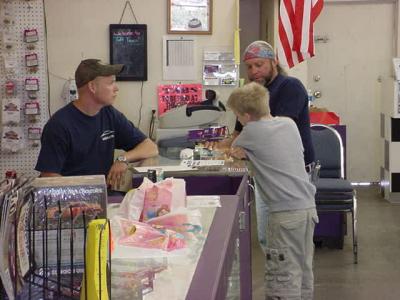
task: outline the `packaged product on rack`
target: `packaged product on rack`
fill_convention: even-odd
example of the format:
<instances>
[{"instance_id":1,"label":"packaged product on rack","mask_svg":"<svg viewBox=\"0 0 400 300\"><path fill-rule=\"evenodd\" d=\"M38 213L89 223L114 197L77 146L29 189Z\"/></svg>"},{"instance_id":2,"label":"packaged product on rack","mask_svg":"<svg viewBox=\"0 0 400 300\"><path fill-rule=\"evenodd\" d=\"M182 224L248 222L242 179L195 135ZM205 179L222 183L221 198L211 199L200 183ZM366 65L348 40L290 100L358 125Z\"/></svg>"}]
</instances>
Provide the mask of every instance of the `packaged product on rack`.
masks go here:
<instances>
[{"instance_id":1,"label":"packaged product on rack","mask_svg":"<svg viewBox=\"0 0 400 300\"><path fill-rule=\"evenodd\" d=\"M16 44L15 37L12 33L6 30L4 30L3 33L3 46L4 50L9 51L9 52L13 50L14 49Z\"/></svg>"},{"instance_id":2,"label":"packaged product on rack","mask_svg":"<svg viewBox=\"0 0 400 300\"><path fill-rule=\"evenodd\" d=\"M6 53L3 55L4 65L4 69L7 76L15 76L17 72L18 65L18 61L16 56L15 53L11 52L10 53Z\"/></svg>"},{"instance_id":3,"label":"packaged product on rack","mask_svg":"<svg viewBox=\"0 0 400 300\"><path fill-rule=\"evenodd\" d=\"M24 147L23 131L21 127L17 127L3 126L2 134L1 147L2 151L4 152L8 152L15 153L22 150Z\"/></svg>"},{"instance_id":4,"label":"packaged product on rack","mask_svg":"<svg viewBox=\"0 0 400 300\"><path fill-rule=\"evenodd\" d=\"M21 102L19 98L4 98L2 102L2 124L5 125L15 125L13 126L20 124L21 120Z\"/></svg>"}]
</instances>

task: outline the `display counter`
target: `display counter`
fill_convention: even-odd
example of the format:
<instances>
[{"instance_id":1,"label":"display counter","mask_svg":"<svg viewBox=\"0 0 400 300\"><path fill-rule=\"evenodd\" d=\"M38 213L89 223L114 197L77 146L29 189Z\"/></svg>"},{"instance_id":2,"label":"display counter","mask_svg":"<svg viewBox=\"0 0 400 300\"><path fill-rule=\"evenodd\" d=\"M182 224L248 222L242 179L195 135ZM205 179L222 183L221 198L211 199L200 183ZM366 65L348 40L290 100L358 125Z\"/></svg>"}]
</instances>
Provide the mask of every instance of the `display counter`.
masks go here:
<instances>
[{"instance_id":1,"label":"display counter","mask_svg":"<svg viewBox=\"0 0 400 300\"><path fill-rule=\"evenodd\" d=\"M162 271L155 279L153 292L146 295L143 299L174 299L170 297L165 298L165 288L170 286L170 291L177 281L184 282L178 276L190 277L187 284L185 297L176 299L240 299L252 299L251 254L250 215L250 206L251 191L249 187L249 178L243 162L228 162L224 166L182 171L165 171L164 177L184 178L186 182L186 191L188 195L220 195L221 207L203 209L202 213L211 224L204 223L204 227L208 229L206 238L203 245L199 248L198 258L193 261L187 259L187 269L193 268L193 276L188 275L184 272L173 272L174 266L178 271L180 266L171 265L171 272L164 273L172 275L167 279L162 277ZM177 164L177 162L160 157L141 162L139 166L155 166ZM133 179L133 185L138 186L144 174L135 173ZM117 197L109 197L109 203L122 199ZM158 286L157 281L158 277L162 283Z\"/></svg>"}]
</instances>

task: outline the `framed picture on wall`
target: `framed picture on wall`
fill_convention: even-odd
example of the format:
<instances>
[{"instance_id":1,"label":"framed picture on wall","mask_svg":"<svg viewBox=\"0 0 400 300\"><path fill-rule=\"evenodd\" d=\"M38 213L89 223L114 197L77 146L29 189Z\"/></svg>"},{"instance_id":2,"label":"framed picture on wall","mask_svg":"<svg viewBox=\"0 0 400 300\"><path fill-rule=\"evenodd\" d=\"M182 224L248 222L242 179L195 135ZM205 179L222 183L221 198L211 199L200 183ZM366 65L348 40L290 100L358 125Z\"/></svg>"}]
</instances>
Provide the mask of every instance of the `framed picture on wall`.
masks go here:
<instances>
[{"instance_id":1,"label":"framed picture on wall","mask_svg":"<svg viewBox=\"0 0 400 300\"><path fill-rule=\"evenodd\" d=\"M167 8L168 12L167 25L167 32L171 34L212 34L212 0L168 0Z\"/></svg>"},{"instance_id":2,"label":"framed picture on wall","mask_svg":"<svg viewBox=\"0 0 400 300\"><path fill-rule=\"evenodd\" d=\"M116 77L118 81L147 81L147 25L143 24L110 24L109 28L110 40L110 64L124 64L124 70Z\"/></svg>"}]
</instances>

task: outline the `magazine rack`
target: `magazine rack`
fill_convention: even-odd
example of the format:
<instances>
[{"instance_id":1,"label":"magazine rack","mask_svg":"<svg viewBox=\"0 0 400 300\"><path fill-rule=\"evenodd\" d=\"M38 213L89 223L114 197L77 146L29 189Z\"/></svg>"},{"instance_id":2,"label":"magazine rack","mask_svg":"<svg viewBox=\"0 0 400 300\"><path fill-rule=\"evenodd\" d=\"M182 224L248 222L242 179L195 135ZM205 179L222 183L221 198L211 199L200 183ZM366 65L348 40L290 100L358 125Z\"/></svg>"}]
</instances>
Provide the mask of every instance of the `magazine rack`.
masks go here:
<instances>
[{"instance_id":1,"label":"magazine rack","mask_svg":"<svg viewBox=\"0 0 400 300\"><path fill-rule=\"evenodd\" d=\"M88 225L91 220L101 217L91 205L82 201L79 206L72 202L65 201L61 193L59 199L46 195L39 196L36 189L29 184L13 191L0 200L2 213L1 217L4 218L7 211L7 206L14 205L15 211L7 221L13 228L9 231L10 241L8 248L12 250L8 254L10 280L3 280L0 299L89 299L88 294L92 288L88 282L87 258L91 255L99 257L97 270L101 270L100 265L106 262L108 274L111 267L111 231L107 230L109 236L104 236L104 229L110 225L108 219L104 219L106 226L99 227L99 247L92 249L86 247L88 231ZM109 299L111 299L110 276L100 271L95 281L100 294L105 290ZM100 246L105 238L108 243L107 256L100 260ZM84 297L80 295L82 281L85 287ZM101 286L101 282L103 282L106 275L107 286ZM98 251L97 255L87 253L94 250ZM16 196L18 200L13 203L9 202ZM4 228L0 228L2 234ZM1 225L5 224L2 219Z\"/></svg>"}]
</instances>

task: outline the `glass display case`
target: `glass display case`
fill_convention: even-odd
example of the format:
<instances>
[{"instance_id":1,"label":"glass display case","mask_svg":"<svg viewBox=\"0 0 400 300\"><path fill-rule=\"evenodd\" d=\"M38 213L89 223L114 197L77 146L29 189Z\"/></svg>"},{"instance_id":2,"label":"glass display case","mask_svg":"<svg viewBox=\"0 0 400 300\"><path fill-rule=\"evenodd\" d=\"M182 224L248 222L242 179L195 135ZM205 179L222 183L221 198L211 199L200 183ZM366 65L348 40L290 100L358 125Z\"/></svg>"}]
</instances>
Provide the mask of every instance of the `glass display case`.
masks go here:
<instances>
[{"instance_id":1,"label":"glass display case","mask_svg":"<svg viewBox=\"0 0 400 300\"><path fill-rule=\"evenodd\" d=\"M187 195L220 195L221 207L213 208L202 208L202 214L204 230L204 243L196 246L188 257L169 257L163 266L164 270L154 275L151 292L143 296L143 299L252 299L250 215L250 199L252 199L252 191L249 187L249 178L246 167L242 163L238 165L225 165L217 169L206 169L180 172L170 171L164 173L164 177L184 178L186 182L186 189ZM135 174L133 181L133 185L138 187L144 174ZM109 197L109 203L120 201L119 197Z\"/></svg>"}]
</instances>

